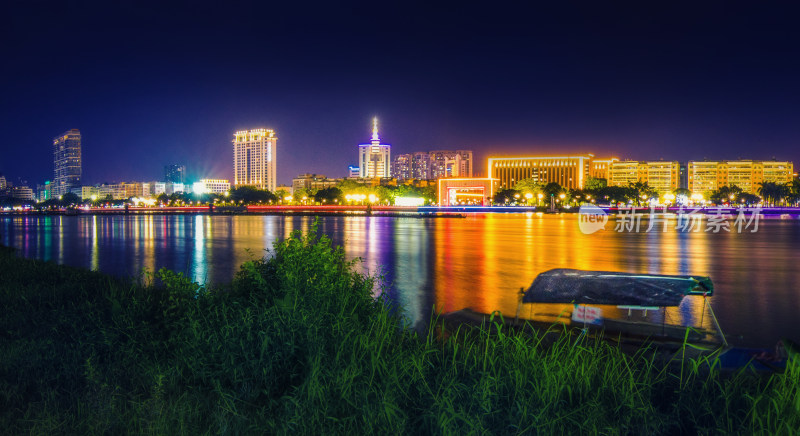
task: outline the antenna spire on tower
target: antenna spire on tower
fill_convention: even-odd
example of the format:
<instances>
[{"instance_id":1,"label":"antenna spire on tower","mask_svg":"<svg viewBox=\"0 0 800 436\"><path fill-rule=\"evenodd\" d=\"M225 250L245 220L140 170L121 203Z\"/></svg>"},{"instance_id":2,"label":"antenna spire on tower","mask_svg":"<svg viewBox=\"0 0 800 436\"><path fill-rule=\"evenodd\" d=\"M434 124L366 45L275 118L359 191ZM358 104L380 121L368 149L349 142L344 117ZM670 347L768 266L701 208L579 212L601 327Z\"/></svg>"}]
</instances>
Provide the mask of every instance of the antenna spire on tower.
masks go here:
<instances>
[{"instance_id":1,"label":"antenna spire on tower","mask_svg":"<svg viewBox=\"0 0 800 436\"><path fill-rule=\"evenodd\" d=\"M380 139L378 135L378 121L377 117L373 117L373 127L372 140L375 141L379 141Z\"/></svg>"}]
</instances>

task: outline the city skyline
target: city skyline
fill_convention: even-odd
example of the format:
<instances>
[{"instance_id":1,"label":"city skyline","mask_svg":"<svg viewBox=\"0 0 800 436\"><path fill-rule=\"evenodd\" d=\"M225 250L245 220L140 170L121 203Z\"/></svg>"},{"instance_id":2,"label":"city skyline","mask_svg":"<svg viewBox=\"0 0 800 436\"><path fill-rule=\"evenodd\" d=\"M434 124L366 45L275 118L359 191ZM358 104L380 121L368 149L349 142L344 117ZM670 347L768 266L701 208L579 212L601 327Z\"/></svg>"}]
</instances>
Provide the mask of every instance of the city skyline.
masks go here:
<instances>
[{"instance_id":1,"label":"city skyline","mask_svg":"<svg viewBox=\"0 0 800 436\"><path fill-rule=\"evenodd\" d=\"M154 10L134 5L99 4L95 7L60 4L45 8L16 2L8 8L9 23L0 46L8 67L4 72L3 125L7 134L0 170L9 180L26 179L30 184L43 183L52 171L47 139L74 127L83 133L83 178L88 182L158 179L165 164L182 161L191 177L233 177L233 162L226 158L231 131L264 127L281 133L277 182L285 183L304 171L340 176L356 161L351 149L368 135L367 121L376 116L396 155L423 150L474 150L475 174L486 174L485 161L490 155L579 154L591 151L604 156L619 155L633 160L772 159L800 161L798 107L800 64L792 54L799 41L790 14L776 6L757 9L730 3L693 5L690 11L678 5L656 9L588 4L576 8L554 5L531 9L428 6L422 15L414 5L355 7L323 5L305 7L248 5L249 14L242 15L236 7L162 5ZM53 95L70 94L69 105L52 104ZM276 17L268 27L261 26L262 11ZM81 60L92 57L92 67Z\"/></svg>"},{"instance_id":2,"label":"city skyline","mask_svg":"<svg viewBox=\"0 0 800 436\"><path fill-rule=\"evenodd\" d=\"M80 183L74 187L131 181L170 181L165 173L168 167L178 167L180 175L185 180L198 180L206 178L219 178L228 179L232 181L236 181L236 171L235 164L230 174L210 173L198 173L187 175L186 164L166 164L161 166L161 176L149 176L134 177L126 179L114 178L107 180L86 182L84 177L80 178ZM477 175L486 175L489 171L489 165L488 161L502 159L526 159L527 155L537 154L545 158L553 158L560 154L574 155L585 154L595 155L595 153L574 153L569 151L550 153L537 153L541 150L552 149L547 147L524 150L520 153L487 153L483 161L488 163L483 165L470 159L468 160L470 177L473 172ZM766 158L752 157L760 153L753 153L749 155L733 157L729 156L707 157L700 159L678 159L674 161L683 165L692 162L741 161L781 161L795 162L784 157L792 153ZM471 151L456 150L435 150L424 152L417 151L405 153L388 158L389 177L398 177L394 172L395 157L412 156L420 153L429 154L453 153L464 152L471 153ZM319 174L324 173L311 168L298 167L300 171L288 178L288 182L270 176L270 183L274 184L272 190L265 186L258 186L264 189L275 191L274 186L283 185L291 185L291 180L298 175L310 173ZM613 159L619 163L654 162L672 162L662 158L656 159L649 157L635 159L629 156L614 156ZM10 175L0 171L6 180L12 181L12 177L21 180L25 180L27 184L35 186L37 183L54 182L57 177L47 178L40 181L31 181L27 175ZM234 163L237 158L236 146L238 137L251 131L268 133L274 135L275 129L259 128L234 132ZM334 171L329 175L334 178L345 178L349 176L347 169L340 171ZM271 156L276 154L277 135L269 138ZM373 117L371 142L375 141L377 117ZM63 134L56 137L54 141L72 132L77 132L80 141L80 129L71 129ZM186 158L187 165L197 167L196 163L190 158ZM239 185L259 185L259 183L239 183ZM368 145L363 143L358 145L359 150ZM594 158L594 162L606 162ZM437 175L429 179L436 179L441 176ZM387 144L380 144L387 147L393 147ZM349 161L345 156L342 161ZM355 154L360 157L360 151ZM273 169L270 173L277 173ZM275 162L269 161L274 166Z\"/></svg>"},{"instance_id":3,"label":"city skyline","mask_svg":"<svg viewBox=\"0 0 800 436\"><path fill-rule=\"evenodd\" d=\"M800 49L799 4L729 0L682 2L523 1L479 2L296 2L173 0L11 0L0 3L0 129L0 261L2 426L8 434L52 433L167 434L472 434L477 433L794 434L800 427L800 330L795 326L800 307Z\"/></svg>"}]
</instances>

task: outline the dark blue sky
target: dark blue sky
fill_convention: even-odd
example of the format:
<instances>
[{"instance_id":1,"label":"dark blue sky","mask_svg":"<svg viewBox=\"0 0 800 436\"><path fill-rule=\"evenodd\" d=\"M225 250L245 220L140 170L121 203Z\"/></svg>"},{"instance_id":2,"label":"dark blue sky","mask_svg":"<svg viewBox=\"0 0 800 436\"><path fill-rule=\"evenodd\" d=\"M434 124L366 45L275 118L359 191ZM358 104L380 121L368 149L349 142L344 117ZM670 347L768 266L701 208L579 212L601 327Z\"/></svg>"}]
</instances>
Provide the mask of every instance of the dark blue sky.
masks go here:
<instances>
[{"instance_id":1,"label":"dark blue sky","mask_svg":"<svg viewBox=\"0 0 800 436\"><path fill-rule=\"evenodd\" d=\"M357 157L357 144L369 138L371 117L379 116L382 138L393 145L392 154L421 150L466 148L475 150L477 172L485 173L485 158L490 154L591 152L633 159L773 158L800 161L800 40L796 11L767 3L700 2L676 3L561 2L557 7L522 7L508 1L473 4L382 3L269 5L262 2L226 2L222 5L187 2L165 4L128 1L98 3L11 1L1 5L0 119L3 129L0 171L15 182L19 176L33 184L52 178L51 138L68 129L79 128L83 134L84 180L90 182L160 179L165 163L186 163L191 176L232 178L232 134L236 129L271 127L278 131L278 182L285 183L302 171L342 177Z\"/></svg>"}]
</instances>

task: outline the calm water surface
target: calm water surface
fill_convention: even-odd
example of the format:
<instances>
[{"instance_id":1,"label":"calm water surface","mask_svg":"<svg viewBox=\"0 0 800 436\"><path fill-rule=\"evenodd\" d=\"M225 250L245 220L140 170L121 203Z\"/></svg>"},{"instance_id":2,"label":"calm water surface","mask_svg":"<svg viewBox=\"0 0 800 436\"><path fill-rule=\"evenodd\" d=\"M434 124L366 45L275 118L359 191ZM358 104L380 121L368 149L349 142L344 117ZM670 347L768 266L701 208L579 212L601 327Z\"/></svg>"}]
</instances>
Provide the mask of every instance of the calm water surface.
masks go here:
<instances>
[{"instance_id":1,"label":"calm water surface","mask_svg":"<svg viewBox=\"0 0 800 436\"><path fill-rule=\"evenodd\" d=\"M772 346L783 335L800 342L800 220L762 220L758 233L616 233L612 220L604 230L588 236L581 233L575 215L478 214L462 218L320 217L320 230L345 249L348 258L361 258L360 269L385 276L387 296L402 305L410 322L418 326L426 322L433 308L448 311L469 307L482 312L497 310L513 315L517 308L517 294L521 287L527 287L538 273L556 267L645 273L710 275L715 285L716 294L709 301L731 343L746 346ZM294 229L307 230L314 218L308 217L257 216L155 215L147 216L0 216L0 242L17 248L23 256L94 269L118 275L139 275L143 269L154 271L164 267L185 273L199 283L228 282L244 260L262 256L275 240L287 237ZM709 315L700 297L687 299L680 307L666 311L667 323L709 325Z\"/></svg>"}]
</instances>

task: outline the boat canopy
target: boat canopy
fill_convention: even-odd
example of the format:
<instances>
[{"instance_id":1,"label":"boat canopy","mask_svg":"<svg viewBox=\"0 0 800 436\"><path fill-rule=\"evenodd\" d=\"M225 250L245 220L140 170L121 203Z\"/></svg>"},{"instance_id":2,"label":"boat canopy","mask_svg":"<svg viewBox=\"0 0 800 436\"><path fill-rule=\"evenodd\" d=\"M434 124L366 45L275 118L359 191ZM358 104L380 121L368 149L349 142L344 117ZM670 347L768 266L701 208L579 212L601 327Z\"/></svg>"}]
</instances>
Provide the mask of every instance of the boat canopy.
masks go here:
<instances>
[{"instance_id":1,"label":"boat canopy","mask_svg":"<svg viewBox=\"0 0 800 436\"><path fill-rule=\"evenodd\" d=\"M570 269L552 269L538 275L523 296L522 303L562 303L629 306L678 306L685 295L705 295L709 296L713 294L713 285L709 277L699 276L633 274L617 272L589 271Z\"/></svg>"}]
</instances>

